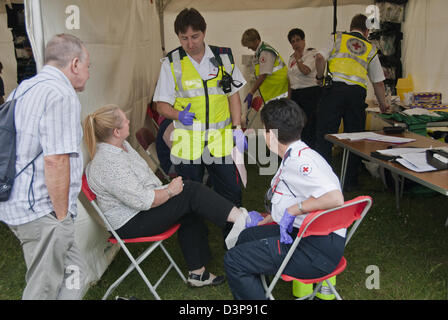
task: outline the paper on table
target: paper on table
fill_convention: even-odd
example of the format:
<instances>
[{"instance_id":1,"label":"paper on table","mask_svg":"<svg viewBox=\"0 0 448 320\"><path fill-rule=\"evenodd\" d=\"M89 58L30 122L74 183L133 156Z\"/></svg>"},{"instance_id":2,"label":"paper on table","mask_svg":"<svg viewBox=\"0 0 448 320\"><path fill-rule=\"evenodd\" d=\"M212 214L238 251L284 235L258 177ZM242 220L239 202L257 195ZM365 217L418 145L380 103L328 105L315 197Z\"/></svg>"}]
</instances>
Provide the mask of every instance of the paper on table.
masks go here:
<instances>
[{"instance_id":1,"label":"paper on table","mask_svg":"<svg viewBox=\"0 0 448 320\"><path fill-rule=\"evenodd\" d=\"M426 152L419 152L415 153L402 154L401 157L395 160L398 162L407 168L413 171L418 172L425 172L437 170L436 168L428 164L426 158Z\"/></svg>"},{"instance_id":2,"label":"paper on table","mask_svg":"<svg viewBox=\"0 0 448 320\"><path fill-rule=\"evenodd\" d=\"M385 142L392 143L406 143L410 142L415 141L415 139L407 138L396 137L394 136L382 135L372 132L356 132L352 133L349 133L333 134L333 136L339 139L347 139L351 141L365 140L369 140Z\"/></svg>"},{"instance_id":3,"label":"paper on table","mask_svg":"<svg viewBox=\"0 0 448 320\"><path fill-rule=\"evenodd\" d=\"M424 152L429 148L393 148L389 149L379 150L376 151L384 155L393 156L400 156L404 154L411 153Z\"/></svg>"}]
</instances>

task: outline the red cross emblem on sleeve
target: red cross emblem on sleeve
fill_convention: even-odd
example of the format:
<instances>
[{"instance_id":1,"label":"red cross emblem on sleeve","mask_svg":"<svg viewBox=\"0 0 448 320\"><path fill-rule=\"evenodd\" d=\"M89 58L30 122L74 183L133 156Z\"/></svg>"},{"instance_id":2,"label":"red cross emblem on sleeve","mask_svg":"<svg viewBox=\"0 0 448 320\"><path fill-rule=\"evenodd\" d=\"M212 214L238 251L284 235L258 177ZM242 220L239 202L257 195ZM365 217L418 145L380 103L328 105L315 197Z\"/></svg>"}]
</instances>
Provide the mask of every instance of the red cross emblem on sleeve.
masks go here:
<instances>
[{"instance_id":1,"label":"red cross emblem on sleeve","mask_svg":"<svg viewBox=\"0 0 448 320\"><path fill-rule=\"evenodd\" d=\"M307 164L304 164L300 166L299 170L302 175L306 175L305 176L310 174L312 170L312 167L311 166Z\"/></svg>"}]
</instances>

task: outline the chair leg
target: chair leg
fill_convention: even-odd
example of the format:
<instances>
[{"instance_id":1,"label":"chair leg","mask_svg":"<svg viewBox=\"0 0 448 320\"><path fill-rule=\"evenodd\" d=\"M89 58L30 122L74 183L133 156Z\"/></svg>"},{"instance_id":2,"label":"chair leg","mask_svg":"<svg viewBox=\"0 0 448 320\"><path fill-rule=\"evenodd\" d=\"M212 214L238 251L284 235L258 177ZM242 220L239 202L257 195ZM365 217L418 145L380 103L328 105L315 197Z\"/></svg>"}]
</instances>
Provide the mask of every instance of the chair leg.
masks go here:
<instances>
[{"instance_id":1,"label":"chair leg","mask_svg":"<svg viewBox=\"0 0 448 320\"><path fill-rule=\"evenodd\" d=\"M330 289L336 297L337 300L342 300L341 296L338 293L329 279L328 279L326 280L325 280Z\"/></svg>"},{"instance_id":2,"label":"chair leg","mask_svg":"<svg viewBox=\"0 0 448 320\"><path fill-rule=\"evenodd\" d=\"M271 300L275 300L275 299L272 294L267 284L266 277L265 275L261 274L260 276L262 283L263 286L265 290L266 294L267 297Z\"/></svg>"},{"instance_id":3,"label":"chair leg","mask_svg":"<svg viewBox=\"0 0 448 320\"><path fill-rule=\"evenodd\" d=\"M161 248L170 262L171 264L175 269L185 284L188 281L180 269L171 256L168 252L163 245L164 244L160 244Z\"/></svg>"},{"instance_id":4,"label":"chair leg","mask_svg":"<svg viewBox=\"0 0 448 320\"><path fill-rule=\"evenodd\" d=\"M106 300L107 298L112 292L126 277L132 270L137 269L138 272L144 281L151 292L154 296L156 300L161 300L160 296L157 293L144 273L141 269L137 262L133 258L132 261L132 265L116 280L108 289L102 299L102 300Z\"/></svg>"},{"instance_id":5,"label":"chair leg","mask_svg":"<svg viewBox=\"0 0 448 320\"><path fill-rule=\"evenodd\" d=\"M309 301L310 300L314 299L315 296L322 286L322 282L321 282L316 285L314 290L312 294L308 296Z\"/></svg>"},{"instance_id":6,"label":"chair leg","mask_svg":"<svg viewBox=\"0 0 448 320\"><path fill-rule=\"evenodd\" d=\"M156 300L161 300L157 293L144 273L138 265L156 248L161 244L161 240L153 244L146 250L135 260L129 251L128 251L126 247L122 247L128 257L132 263L127 269L108 289L102 299L105 300L116 287L136 268L140 275L141 276L151 292L155 296Z\"/></svg>"}]
</instances>

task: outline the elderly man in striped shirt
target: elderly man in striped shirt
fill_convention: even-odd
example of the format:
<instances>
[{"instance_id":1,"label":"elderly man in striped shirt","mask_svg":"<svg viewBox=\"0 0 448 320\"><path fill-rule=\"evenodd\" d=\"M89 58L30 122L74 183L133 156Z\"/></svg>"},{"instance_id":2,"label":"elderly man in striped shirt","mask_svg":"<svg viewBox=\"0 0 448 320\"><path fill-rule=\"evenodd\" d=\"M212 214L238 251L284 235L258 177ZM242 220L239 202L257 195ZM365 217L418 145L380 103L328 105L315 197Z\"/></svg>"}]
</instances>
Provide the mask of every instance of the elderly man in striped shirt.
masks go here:
<instances>
[{"instance_id":1,"label":"elderly man in striped shirt","mask_svg":"<svg viewBox=\"0 0 448 320\"><path fill-rule=\"evenodd\" d=\"M76 92L83 91L89 76L89 54L81 41L73 35L60 34L54 36L47 44L45 50L45 65L37 75L23 82L16 88L15 98L19 97L15 108L16 142L16 173L38 155L33 166L28 166L25 171L16 178L9 201L0 203L0 220L6 223L18 238L22 246L27 269L26 278L27 283L23 293L22 299L82 299L85 276L84 264L74 239L74 219L77 213L77 200L81 185L83 162L80 145L82 140L81 115L81 105ZM73 276L78 278L71 282Z\"/></svg>"}]
</instances>

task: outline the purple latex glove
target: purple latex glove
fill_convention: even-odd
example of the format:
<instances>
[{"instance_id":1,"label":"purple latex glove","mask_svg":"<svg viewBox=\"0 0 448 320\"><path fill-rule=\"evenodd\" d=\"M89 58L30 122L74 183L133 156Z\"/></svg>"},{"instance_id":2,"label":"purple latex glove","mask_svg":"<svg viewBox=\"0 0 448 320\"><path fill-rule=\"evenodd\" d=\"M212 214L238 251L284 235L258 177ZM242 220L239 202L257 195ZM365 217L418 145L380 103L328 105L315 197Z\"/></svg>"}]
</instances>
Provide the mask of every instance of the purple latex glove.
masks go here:
<instances>
[{"instance_id":1,"label":"purple latex glove","mask_svg":"<svg viewBox=\"0 0 448 320\"><path fill-rule=\"evenodd\" d=\"M191 125L193 124L193 120L195 117L195 113L189 112L189 111L191 107L191 103L189 103L185 109L179 112L178 120L183 124L186 125Z\"/></svg>"},{"instance_id":2,"label":"purple latex glove","mask_svg":"<svg viewBox=\"0 0 448 320\"><path fill-rule=\"evenodd\" d=\"M245 98L244 102L246 103L247 101L247 109L248 111L251 107L253 98L253 94L251 93L249 93Z\"/></svg>"},{"instance_id":3,"label":"purple latex glove","mask_svg":"<svg viewBox=\"0 0 448 320\"><path fill-rule=\"evenodd\" d=\"M234 129L233 131L233 135L235 142L236 146L241 153L245 153L243 152L248 149L248 144L246 136L245 136L243 131L240 129Z\"/></svg>"},{"instance_id":4,"label":"purple latex glove","mask_svg":"<svg viewBox=\"0 0 448 320\"><path fill-rule=\"evenodd\" d=\"M293 241L289 233L291 233L293 228L293 223L295 219L295 216L290 215L287 211L287 209L285 209L284 213L281 220L279 224L280 228L280 242L286 244L291 244Z\"/></svg>"},{"instance_id":5,"label":"purple latex glove","mask_svg":"<svg viewBox=\"0 0 448 320\"><path fill-rule=\"evenodd\" d=\"M249 212L248 213L250 218L250 222L246 222L246 228L254 227L258 225L258 223L264 219L260 214L259 212L255 211L251 211Z\"/></svg>"}]
</instances>

